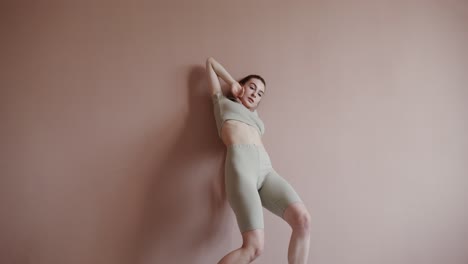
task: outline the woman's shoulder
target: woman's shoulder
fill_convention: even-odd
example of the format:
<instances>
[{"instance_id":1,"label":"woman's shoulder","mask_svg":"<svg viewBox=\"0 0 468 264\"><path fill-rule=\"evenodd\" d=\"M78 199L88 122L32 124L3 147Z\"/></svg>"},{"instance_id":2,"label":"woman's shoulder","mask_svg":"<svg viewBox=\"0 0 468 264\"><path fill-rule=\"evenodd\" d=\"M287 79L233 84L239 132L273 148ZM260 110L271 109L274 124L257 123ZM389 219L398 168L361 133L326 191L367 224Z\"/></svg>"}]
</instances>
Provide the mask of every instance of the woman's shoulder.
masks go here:
<instances>
[{"instance_id":1,"label":"woman's shoulder","mask_svg":"<svg viewBox=\"0 0 468 264\"><path fill-rule=\"evenodd\" d=\"M228 95L226 95L222 92L219 92L212 94L212 100L215 101L222 101L220 100L227 101L236 103L240 103L240 102L236 97Z\"/></svg>"},{"instance_id":2,"label":"woman's shoulder","mask_svg":"<svg viewBox=\"0 0 468 264\"><path fill-rule=\"evenodd\" d=\"M225 95L221 92L215 92L217 93L213 93L211 96L211 97L213 101L217 101L221 100L225 98Z\"/></svg>"}]
</instances>

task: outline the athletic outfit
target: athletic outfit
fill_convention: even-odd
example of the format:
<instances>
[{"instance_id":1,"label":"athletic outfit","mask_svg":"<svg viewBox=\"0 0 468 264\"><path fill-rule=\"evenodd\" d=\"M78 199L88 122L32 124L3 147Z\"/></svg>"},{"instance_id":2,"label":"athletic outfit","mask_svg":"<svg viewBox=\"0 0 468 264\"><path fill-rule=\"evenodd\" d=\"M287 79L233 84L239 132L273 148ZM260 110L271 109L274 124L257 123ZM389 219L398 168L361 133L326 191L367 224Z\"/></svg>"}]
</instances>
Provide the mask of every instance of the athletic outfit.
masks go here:
<instances>
[{"instance_id":1,"label":"athletic outfit","mask_svg":"<svg viewBox=\"0 0 468 264\"><path fill-rule=\"evenodd\" d=\"M235 144L227 146L227 153L225 163L225 187L228 200L236 216L238 226L241 232L256 229L264 229L262 206L282 218L284 211L288 205L294 202L301 202L301 199L289 183L278 174L273 168L269 155L263 146L252 144ZM214 114L219 136L221 137L221 130L222 126L226 120L237 120L252 126L256 128L260 135L264 135L265 127L256 110L252 112L242 104L229 99L221 93L211 95L214 108Z\"/></svg>"}]
</instances>

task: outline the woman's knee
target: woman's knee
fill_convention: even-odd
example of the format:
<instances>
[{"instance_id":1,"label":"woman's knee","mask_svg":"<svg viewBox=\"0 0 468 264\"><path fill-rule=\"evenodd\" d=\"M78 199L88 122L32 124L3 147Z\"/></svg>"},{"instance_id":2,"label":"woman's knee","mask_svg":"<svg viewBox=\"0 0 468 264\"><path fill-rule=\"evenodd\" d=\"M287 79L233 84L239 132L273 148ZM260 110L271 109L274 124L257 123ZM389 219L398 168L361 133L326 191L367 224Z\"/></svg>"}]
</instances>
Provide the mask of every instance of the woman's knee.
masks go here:
<instances>
[{"instance_id":1,"label":"woman's knee","mask_svg":"<svg viewBox=\"0 0 468 264\"><path fill-rule=\"evenodd\" d=\"M263 253L264 249L264 234L262 229L258 229L256 230L248 231L244 233L243 234L244 241L242 247L243 248L249 252L249 257L250 255L251 260L253 260L257 258Z\"/></svg>"},{"instance_id":2,"label":"woman's knee","mask_svg":"<svg viewBox=\"0 0 468 264\"><path fill-rule=\"evenodd\" d=\"M289 206L286 210L284 216L285 219L291 227L295 230L305 232L309 232L310 230L311 222L311 218L310 214L303 204L301 203L297 203Z\"/></svg>"},{"instance_id":3,"label":"woman's knee","mask_svg":"<svg viewBox=\"0 0 468 264\"><path fill-rule=\"evenodd\" d=\"M259 257L259 256L263 254L264 249L263 245L257 244L251 244L249 245L244 245L243 248L247 250L249 252L250 260L252 261Z\"/></svg>"}]
</instances>

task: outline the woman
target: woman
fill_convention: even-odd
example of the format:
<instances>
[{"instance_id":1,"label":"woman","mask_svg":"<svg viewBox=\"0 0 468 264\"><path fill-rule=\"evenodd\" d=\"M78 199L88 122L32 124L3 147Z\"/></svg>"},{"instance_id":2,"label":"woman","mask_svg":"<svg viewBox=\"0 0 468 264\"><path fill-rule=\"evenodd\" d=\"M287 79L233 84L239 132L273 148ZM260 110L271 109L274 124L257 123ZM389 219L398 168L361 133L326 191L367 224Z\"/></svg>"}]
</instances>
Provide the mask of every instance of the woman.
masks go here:
<instances>
[{"instance_id":1,"label":"woman","mask_svg":"<svg viewBox=\"0 0 468 264\"><path fill-rule=\"evenodd\" d=\"M288 250L288 263L293 264L306 264L308 256L310 235L310 214L294 189L273 168L268 154L263 145L261 137L264 133L264 125L256 110L265 92L265 80L259 75L250 75L237 82L231 76L212 56L206 60L206 68L211 89L211 94L218 134L227 148L227 153L225 163L225 185L227 198L235 214L243 242L242 246L223 257L217 264L230 264L251 263L263 252L264 243L263 206L286 221L293 228ZM230 85L230 93L227 97L223 94L218 76Z\"/></svg>"}]
</instances>

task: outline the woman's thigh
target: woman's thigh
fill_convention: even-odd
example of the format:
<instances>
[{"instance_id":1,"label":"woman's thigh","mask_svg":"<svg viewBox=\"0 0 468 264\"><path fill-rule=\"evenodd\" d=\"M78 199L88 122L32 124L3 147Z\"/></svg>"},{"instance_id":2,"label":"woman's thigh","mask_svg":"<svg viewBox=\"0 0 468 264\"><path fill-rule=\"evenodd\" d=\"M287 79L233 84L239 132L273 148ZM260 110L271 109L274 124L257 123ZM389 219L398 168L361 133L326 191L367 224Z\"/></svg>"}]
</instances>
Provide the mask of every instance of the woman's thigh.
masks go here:
<instances>
[{"instance_id":1,"label":"woman's thigh","mask_svg":"<svg viewBox=\"0 0 468 264\"><path fill-rule=\"evenodd\" d=\"M286 209L290 205L298 202L302 202L301 198L291 185L273 169L265 176L265 179L259 191L260 196L261 200L263 206L270 211L280 217L284 219L284 213Z\"/></svg>"},{"instance_id":2,"label":"woman's thigh","mask_svg":"<svg viewBox=\"0 0 468 264\"><path fill-rule=\"evenodd\" d=\"M225 166L225 185L227 198L236 216L238 226L241 232L257 229L263 229L263 209L257 187L259 165L258 156L258 151L255 145L245 144L247 145L238 145L232 146L228 149Z\"/></svg>"}]
</instances>

